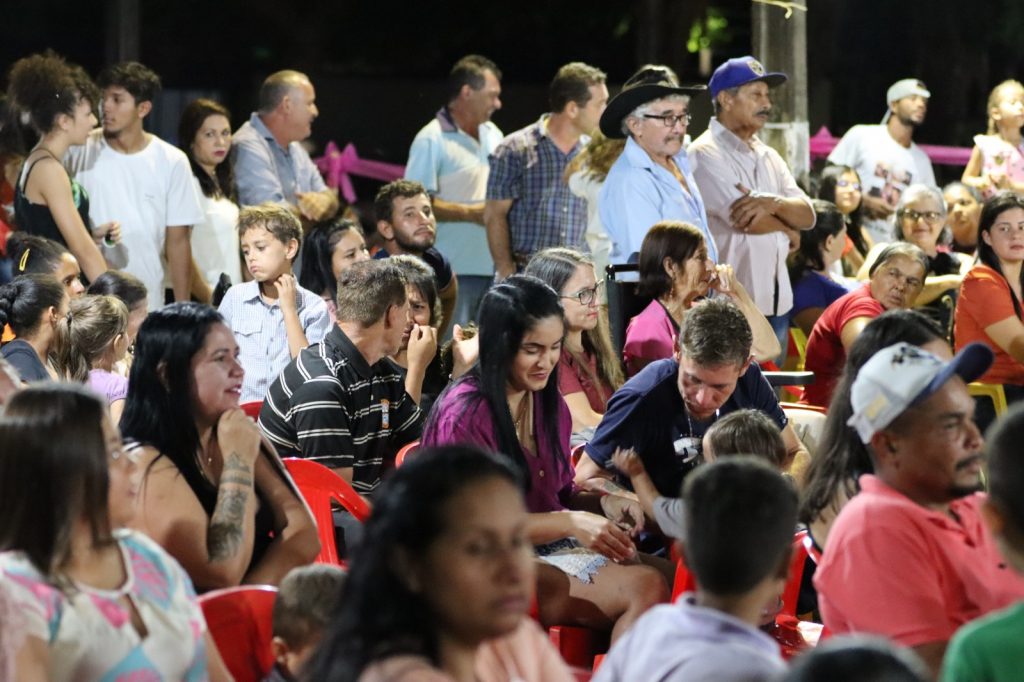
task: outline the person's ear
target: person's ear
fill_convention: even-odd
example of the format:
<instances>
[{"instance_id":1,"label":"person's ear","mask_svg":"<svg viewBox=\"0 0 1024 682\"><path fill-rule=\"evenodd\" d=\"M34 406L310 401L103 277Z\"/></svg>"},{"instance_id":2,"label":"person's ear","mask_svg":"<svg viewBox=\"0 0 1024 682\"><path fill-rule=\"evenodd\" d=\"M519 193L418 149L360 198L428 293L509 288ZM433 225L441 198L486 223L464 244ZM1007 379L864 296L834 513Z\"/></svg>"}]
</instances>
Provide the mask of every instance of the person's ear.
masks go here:
<instances>
[{"instance_id":1,"label":"person's ear","mask_svg":"<svg viewBox=\"0 0 1024 682\"><path fill-rule=\"evenodd\" d=\"M740 369L739 376L743 376L747 371L752 363L755 362L755 357L752 352L748 357L745 362Z\"/></svg>"},{"instance_id":2,"label":"person's ear","mask_svg":"<svg viewBox=\"0 0 1024 682\"><path fill-rule=\"evenodd\" d=\"M273 636L271 643L271 648L274 659L278 664L283 666L287 665L287 656L290 652L290 648L281 636Z\"/></svg>"},{"instance_id":3,"label":"person's ear","mask_svg":"<svg viewBox=\"0 0 1024 682\"><path fill-rule=\"evenodd\" d=\"M981 232L981 236L983 240L988 246L992 246L992 243L990 231L986 230Z\"/></svg>"},{"instance_id":4,"label":"person's ear","mask_svg":"<svg viewBox=\"0 0 1024 682\"><path fill-rule=\"evenodd\" d=\"M470 84L463 84L458 95L458 99L465 100L469 99L473 95L474 91Z\"/></svg>"},{"instance_id":5,"label":"person's ear","mask_svg":"<svg viewBox=\"0 0 1024 682\"><path fill-rule=\"evenodd\" d=\"M286 245L286 256L289 261L294 260L298 253L299 249L299 241L294 238L290 238Z\"/></svg>"},{"instance_id":6,"label":"person's ear","mask_svg":"<svg viewBox=\"0 0 1024 682\"><path fill-rule=\"evenodd\" d=\"M641 125L641 121L636 117L630 116L626 118L626 122L627 128L630 132L633 137L637 138L641 137L641 133L640 129Z\"/></svg>"},{"instance_id":7,"label":"person's ear","mask_svg":"<svg viewBox=\"0 0 1024 682\"><path fill-rule=\"evenodd\" d=\"M679 266L669 255L663 258L662 264L665 272L671 280L675 279L677 270Z\"/></svg>"},{"instance_id":8,"label":"person's ear","mask_svg":"<svg viewBox=\"0 0 1024 682\"><path fill-rule=\"evenodd\" d=\"M156 371L157 376L165 391L170 391L167 370L167 364L165 360L162 360L157 364Z\"/></svg>"},{"instance_id":9,"label":"person's ear","mask_svg":"<svg viewBox=\"0 0 1024 682\"><path fill-rule=\"evenodd\" d=\"M899 459L897 456L899 452L899 444L897 439L889 432L885 430L879 430L871 437L870 444L873 451L880 462L884 461L890 463L895 468L899 468Z\"/></svg>"},{"instance_id":10,"label":"person's ear","mask_svg":"<svg viewBox=\"0 0 1024 682\"><path fill-rule=\"evenodd\" d=\"M136 105L137 112L140 119L145 118L151 111L153 106L151 101L144 101Z\"/></svg>"},{"instance_id":11,"label":"person's ear","mask_svg":"<svg viewBox=\"0 0 1024 682\"><path fill-rule=\"evenodd\" d=\"M68 131L72 127L73 123L73 118L65 113L60 113L56 115L55 121L56 125L63 131Z\"/></svg>"},{"instance_id":12,"label":"person's ear","mask_svg":"<svg viewBox=\"0 0 1024 682\"><path fill-rule=\"evenodd\" d=\"M394 239L394 227L389 221L383 220L377 220L377 229L379 234L387 241Z\"/></svg>"},{"instance_id":13,"label":"person's ear","mask_svg":"<svg viewBox=\"0 0 1024 682\"><path fill-rule=\"evenodd\" d=\"M580 107L578 103L574 101L570 100L565 106L564 111L568 116L572 120L576 119L579 115Z\"/></svg>"}]
</instances>

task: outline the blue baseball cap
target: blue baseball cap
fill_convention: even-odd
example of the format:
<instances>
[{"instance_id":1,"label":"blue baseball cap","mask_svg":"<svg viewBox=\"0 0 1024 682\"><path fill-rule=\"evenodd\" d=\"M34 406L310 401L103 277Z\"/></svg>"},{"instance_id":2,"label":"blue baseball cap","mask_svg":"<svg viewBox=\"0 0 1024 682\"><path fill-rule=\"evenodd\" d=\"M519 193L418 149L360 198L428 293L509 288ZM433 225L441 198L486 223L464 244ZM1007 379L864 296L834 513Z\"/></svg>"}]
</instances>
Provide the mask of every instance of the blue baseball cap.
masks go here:
<instances>
[{"instance_id":1,"label":"blue baseball cap","mask_svg":"<svg viewBox=\"0 0 1024 682\"><path fill-rule=\"evenodd\" d=\"M770 87L775 87L787 81L788 77L783 73L777 72L767 73L761 63L752 56L748 55L727 60L716 69L709 82L709 86L711 97L715 98L719 92L756 81L764 81Z\"/></svg>"}]
</instances>

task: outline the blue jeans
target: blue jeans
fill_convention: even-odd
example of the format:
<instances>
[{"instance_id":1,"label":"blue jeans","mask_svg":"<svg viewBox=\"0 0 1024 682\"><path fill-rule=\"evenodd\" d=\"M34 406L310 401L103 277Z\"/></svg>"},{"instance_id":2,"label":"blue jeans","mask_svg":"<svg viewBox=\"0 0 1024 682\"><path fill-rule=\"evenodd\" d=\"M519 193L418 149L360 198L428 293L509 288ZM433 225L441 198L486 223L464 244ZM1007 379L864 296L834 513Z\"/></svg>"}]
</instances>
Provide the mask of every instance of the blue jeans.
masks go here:
<instances>
[{"instance_id":1,"label":"blue jeans","mask_svg":"<svg viewBox=\"0 0 1024 682\"><path fill-rule=\"evenodd\" d=\"M790 322L790 316L788 312L784 314L772 316L765 316L775 333L781 348L781 354L773 360L777 366L781 368L785 362L787 355L788 342Z\"/></svg>"}]
</instances>

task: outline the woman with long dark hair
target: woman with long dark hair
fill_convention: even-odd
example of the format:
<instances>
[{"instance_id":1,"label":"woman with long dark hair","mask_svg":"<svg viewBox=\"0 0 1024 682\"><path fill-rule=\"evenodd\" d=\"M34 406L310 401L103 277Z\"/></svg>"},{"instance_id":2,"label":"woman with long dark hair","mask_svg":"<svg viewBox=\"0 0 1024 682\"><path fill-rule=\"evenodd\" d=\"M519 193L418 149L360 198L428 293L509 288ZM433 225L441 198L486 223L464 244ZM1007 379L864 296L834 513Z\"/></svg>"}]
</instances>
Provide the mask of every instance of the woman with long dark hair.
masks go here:
<instances>
[{"instance_id":1,"label":"woman with long dark hair","mask_svg":"<svg viewBox=\"0 0 1024 682\"><path fill-rule=\"evenodd\" d=\"M572 676L538 626L527 616L536 573L527 532L528 516L522 497L522 475L504 458L472 448L452 446L421 451L421 456L399 468L378 490L373 511L364 528L363 541L354 549L338 609L305 673L305 679L371 682L410 682L417 680L492 682L567 682Z\"/></svg>"},{"instance_id":2,"label":"woman with long dark hair","mask_svg":"<svg viewBox=\"0 0 1024 682\"><path fill-rule=\"evenodd\" d=\"M26 617L27 633L17 659L17 680L175 679L179 680L230 679L210 636L190 582L182 567L146 535L123 528L132 518L138 481L134 455L122 446L121 439L100 398L81 387L69 384L48 384L23 390L10 399L0 423L0 513L6 522L0 526L0 579Z\"/></svg>"},{"instance_id":3,"label":"woman with long dark hair","mask_svg":"<svg viewBox=\"0 0 1024 682\"><path fill-rule=\"evenodd\" d=\"M574 484L568 449L572 418L552 376L560 356L566 326L558 295L548 285L533 277L520 275L511 277L486 292L479 311L480 356L476 366L442 393L424 430L423 445L474 444L509 456L528 481L526 501L530 513L528 535L540 555L538 599L542 623L575 623L611 629L613 639L625 631L646 609L668 597L664 576L651 566L635 565L639 557L631 537L643 527L643 513L636 500L615 494L605 495L581 491Z\"/></svg>"},{"instance_id":4,"label":"woman with long dark hair","mask_svg":"<svg viewBox=\"0 0 1024 682\"><path fill-rule=\"evenodd\" d=\"M834 203L844 217L847 227L847 236L853 248L844 255L849 267L849 275L855 274L863 264L866 256L874 245L873 240L863 226L864 212L862 187L859 175L852 167L841 165L829 165L821 172L816 198Z\"/></svg>"},{"instance_id":5,"label":"woman with long dark hair","mask_svg":"<svg viewBox=\"0 0 1024 682\"><path fill-rule=\"evenodd\" d=\"M182 112L178 130L179 145L189 159L205 218L202 224L194 226L192 233L192 253L199 275L208 287L215 289L222 275L227 275L232 285L242 282L242 271L239 238L236 227L239 212L231 162L229 155L232 137L229 111L222 105L210 99L198 99L189 103Z\"/></svg>"},{"instance_id":6,"label":"woman with long dark hair","mask_svg":"<svg viewBox=\"0 0 1024 682\"><path fill-rule=\"evenodd\" d=\"M63 159L69 147L84 144L90 132L98 123L93 111L99 100L98 90L81 67L66 63L61 57L49 52L19 59L12 67L9 78L9 94L16 108L28 114L32 126L40 135L39 141L26 158L16 187L15 202L16 219L20 230L51 239L67 246L81 264L88 279L94 279L107 269L107 262L93 238L106 238L111 245L120 240L120 226L115 222L93 228L89 216L89 197L83 188L69 176L63 165Z\"/></svg>"},{"instance_id":7,"label":"woman with long dark hair","mask_svg":"<svg viewBox=\"0 0 1024 682\"><path fill-rule=\"evenodd\" d=\"M846 240L847 229L844 217L835 205L828 201L814 200L813 205L817 218L814 227L801 233L800 246L789 258L788 267L793 290L793 307L790 312L792 326L800 328L805 335L809 335L816 321L830 304L848 292L848 287L832 278L831 266L841 259Z\"/></svg>"},{"instance_id":8,"label":"woman with long dark hair","mask_svg":"<svg viewBox=\"0 0 1024 682\"><path fill-rule=\"evenodd\" d=\"M367 248L362 229L358 223L350 219L338 218L333 220L319 223L305 235L302 251L302 266L299 277L299 285L319 295L326 301L332 324L336 321L337 280L340 274L353 264L370 258Z\"/></svg>"},{"instance_id":9,"label":"woman with long dark hair","mask_svg":"<svg viewBox=\"0 0 1024 682\"><path fill-rule=\"evenodd\" d=\"M995 360L990 368L981 378L981 382L1003 385L1007 400L1012 402L1024 398L1024 313L1021 302L1024 289L1024 197L1011 192L1001 192L985 202L982 209L978 233L978 262L964 279L955 313L954 333L957 350L974 341L983 341L995 351Z\"/></svg>"},{"instance_id":10,"label":"woman with long dark hair","mask_svg":"<svg viewBox=\"0 0 1024 682\"><path fill-rule=\"evenodd\" d=\"M557 247L543 250L532 257L524 272L545 282L560 295L565 315L566 331L558 367L558 387L572 414L573 434L582 440L588 440L606 410L608 400L624 381L621 365L613 350L609 334L607 315L600 303L600 285L604 282L597 279L593 261L590 257L573 249Z\"/></svg>"},{"instance_id":11,"label":"woman with long dark hair","mask_svg":"<svg viewBox=\"0 0 1024 682\"><path fill-rule=\"evenodd\" d=\"M238 361L238 345L220 315L208 305L178 302L150 314L139 330L129 380L128 394L121 424L125 437L141 444L140 466L144 474L134 526L152 537L183 565L200 591L246 583L276 584L292 567L310 562L319 550L316 529L310 514L272 446L261 438L258 428L238 407L244 371Z\"/></svg>"}]
</instances>

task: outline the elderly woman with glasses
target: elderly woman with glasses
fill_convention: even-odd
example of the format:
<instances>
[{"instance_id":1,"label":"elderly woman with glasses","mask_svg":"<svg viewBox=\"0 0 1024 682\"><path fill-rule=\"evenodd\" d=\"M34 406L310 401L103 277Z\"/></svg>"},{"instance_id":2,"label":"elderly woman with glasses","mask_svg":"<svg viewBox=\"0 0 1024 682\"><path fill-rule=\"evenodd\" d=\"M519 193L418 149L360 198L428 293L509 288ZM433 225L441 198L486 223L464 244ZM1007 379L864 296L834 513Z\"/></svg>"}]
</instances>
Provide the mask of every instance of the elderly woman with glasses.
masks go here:
<instances>
[{"instance_id":1,"label":"elderly woman with glasses","mask_svg":"<svg viewBox=\"0 0 1024 682\"><path fill-rule=\"evenodd\" d=\"M559 294L564 311L566 329L557 370L559 390L569 408L572 419L573 444L589 440L604 414L609 398L623 383L622 368L611 344L606 313L599 300L599 286L604 283L597 279L593 262L589 256L568 248L550 248L535 254L528 264L524 274L535 276L550 286Z\"/></svg>"},{"instance_id":2,"label":"elderly woman with glasses","mask_svg":"<svg viewBox=\"0 0 1024 682\"><path fill-rule=\"evenodd\" d=\"M913 184L903 191L894 214L893 240L912 243L920 248L927 256L928 266L923 288L913 303L913 307L917 308L940 326L948 337L952 323L952 313L963 277L969 271L972 264L970 259L940 247L946 220L946 203L942 193L937 187L921 184ZM865 280L879 253L887 244L876 244L866 258L865 263L858 273L858 279Z\"/></svg>"},{"instance_id":3,"label":"elderly woman with glasses","mask_svg":"<svg viewBox=\"0 0 1024 682\"><path fill-rule=\"evenodd\" d=\"M680 87L675 74L666 66L648 65L643 67L626 82L621 92L611 99L600 120L600 131L610 139L626 139L625 148L609 171L599 197L599 214L613 243L610 261L614 264L637 262L642 241L651 226L663 220L679 220L696 226L704 236L710 260L718 261L717 249L708 227L705 206L691 171L684 146L690 115L688 109L690 94L706 90L704 85Z\"/></svg>"}]
</instances>

